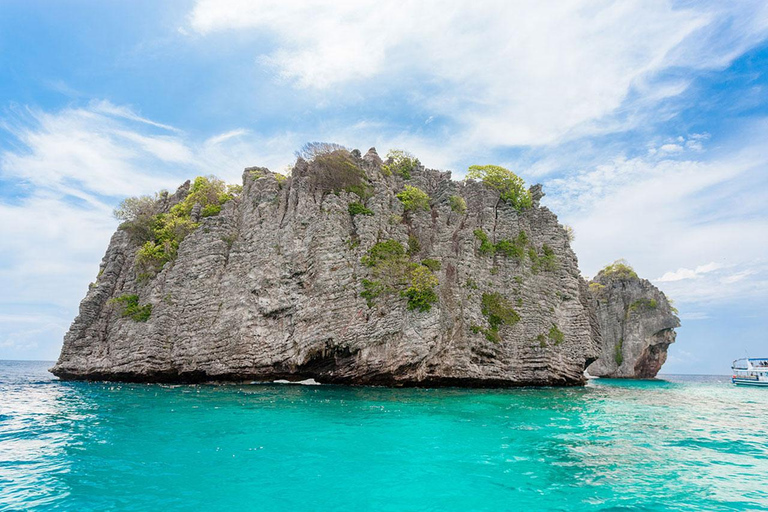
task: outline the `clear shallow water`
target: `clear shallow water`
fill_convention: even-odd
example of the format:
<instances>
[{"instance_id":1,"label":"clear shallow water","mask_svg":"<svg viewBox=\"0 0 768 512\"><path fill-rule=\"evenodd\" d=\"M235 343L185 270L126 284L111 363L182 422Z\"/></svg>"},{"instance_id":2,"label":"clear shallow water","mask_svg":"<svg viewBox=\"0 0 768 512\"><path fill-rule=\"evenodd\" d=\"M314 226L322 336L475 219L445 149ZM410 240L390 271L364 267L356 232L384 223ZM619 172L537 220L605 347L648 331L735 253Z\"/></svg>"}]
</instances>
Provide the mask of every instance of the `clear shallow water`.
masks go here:
<instances>
[{"instance_id":1,"label":"clear shallow water","mask_svg":"<svg viewBox=\"0 0 768 512\"><path fill-rule=\"evenodd\" d=\"M129 511L184 510L436 510L768 510L768 389L731 387L726 377L669 377L658 381L632 382L597 380L585 388L496 390L350 388L330 386L168 386L57 382L45 370L52 363L0 362L0 510L125 510Z\"/></svg>"}]
</instances>

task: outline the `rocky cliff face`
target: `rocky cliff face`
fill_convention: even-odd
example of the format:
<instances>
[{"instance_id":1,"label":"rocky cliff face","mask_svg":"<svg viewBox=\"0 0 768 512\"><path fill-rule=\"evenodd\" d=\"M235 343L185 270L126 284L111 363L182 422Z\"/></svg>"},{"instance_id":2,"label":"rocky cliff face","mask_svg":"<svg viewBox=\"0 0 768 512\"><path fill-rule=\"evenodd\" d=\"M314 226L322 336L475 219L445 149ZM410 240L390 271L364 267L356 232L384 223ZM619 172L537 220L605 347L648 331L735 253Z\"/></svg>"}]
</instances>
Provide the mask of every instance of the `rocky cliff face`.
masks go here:
<instances>
[{"instance_id":1,"label":"rocky cliff face","mask_svg":"<svg viewBox=\"0 0 768 512\"><path fill-rule=\"evenodd\" d=\"M680 326L680 321L665 295L648 281L639 278L631 268L619 263L606 267L589 284L591 299L599 321L602 339L600 357L588 367L588 373L594 376L620 378L654 378L666 359L668 346L675 341L675 328Z\"/></svg>"},{"instance_id":2,"label":"rocky cliff face","mask_svg":"<svg viewBox=\"0 0 768 512\"><path fill-rule=\"evenodd\" d=\"M338 152L330 159L299 160L287 180L263 168L245 169L242 192L215 214L201 218L199 204L191 213L198 226L183 239L174 258L155 273L142 271L138 255L141 244L124 228L114 234L101 265L100 275L82 302L53 372L61 378L188 382L218 380L314 379L326 383L493 386L582 384L584 368L598 356L600 336L587 289L564 230L553 213L539 205L540 187L532 187L533 205L519 210L500 198L499 192L477 181L451 181L449 173L424 168L420 164L403 173L391 165L387 168L373 149L366 154ZM191 193L188 182L173 195L161 195L154 208L166 213ZM414 205L401 193L407 184L428 193L428 203Z\"/></svg>"}]
</instances>

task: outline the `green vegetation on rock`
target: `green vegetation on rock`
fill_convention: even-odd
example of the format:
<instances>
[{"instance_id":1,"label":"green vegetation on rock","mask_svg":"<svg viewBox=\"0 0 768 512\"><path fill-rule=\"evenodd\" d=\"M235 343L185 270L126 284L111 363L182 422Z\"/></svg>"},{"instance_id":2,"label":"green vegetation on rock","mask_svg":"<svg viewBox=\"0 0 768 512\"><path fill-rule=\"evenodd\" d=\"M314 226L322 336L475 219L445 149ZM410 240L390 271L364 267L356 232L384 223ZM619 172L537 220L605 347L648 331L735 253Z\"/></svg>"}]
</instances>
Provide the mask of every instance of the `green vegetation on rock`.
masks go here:
<instances>
[{"instance_id":1,"label":"green vegetation on rock","mask_svg":"<svg viewBox=\"0 0 768 512\"><path fill-rule=\"evenodd\" d=\"M495 250L502 255L522 261L525 256L525 249L528 243L528 237L524 231L520 231L517 237L513 240L503 239L496 243Z\"/></svg>"},{"instance_id":2,"label":"green vegetation on rock","mask_svg":"<svg viewBox=\"0 0 768 512\"><path fill-rule=\"evenodd\" d=\"M650 299L644 298L636 300L629 305L627 309L627 316L631 313L637 310L642 308L649 309L656 309L659 303L654 299Z\"/></svg>"},{"instance_id":3,"label":"green vegetation on rock","mask_svg":"<svg viewBox=\"0 0 768 512\"><path fill-rule=\"evenodd\" d=\"M416 254L421 251L421 246L418 238L413 235L409 235L408 242L408 248L407 253L411 256Z\"/></svg>"},{"instance_id":4,"label":"green vegetation on rock","mask_svg":"<svg viewBox=\"0 0 768 512\"><path fill-rule=\"evenodd\" d=\"M617 366L621 366L624 360L623 355L623 338L621 338L615 347L615 351L614 358L617 365Z\"/></svg>"},{"instance_id":5,"label":"green vegetation on rock","mask_svg":"<svg viewBox=\"0 0 768 512\"><path fill-rule=\"evenodd\" d=\"M431 262L427 264L420 264L410 260L410 254L401 243L395 240L387 240L378 243L371 247L361 259L362 263L371 269L372 279L362 279L363 291L360 295L365 298L369 307L373 307L377 298L382 295L398 293L402 297L407 298L408 310L429 311L432 305L439 300L435 290L438 284L438 278L433 274L434 261L439 265L438 260L424 260Z\"/></svg>"},{"instance_id":6,"label":"green vegetation on rock","mask_svg":"<svg viewBox=\"0 0 768 512\"><path fill-rule=\"evenodd\" d=\"M533 272L537 273L542 270L547 271L554 271L558 269L558 264L557 257L553 250L547 245L543 243L541 250L541 254L537 253L532 247L529 251L529 255L531 259Z\"/></svg>"},{"instance_id":7,"label":"green vegetation on rock","mask_svg":"<svg viewBox=\"0 0 768 512\"><path fill-rule=\"evenodd\" d=\"M481 311L488 321L489 327L485 328L477 326L473 332L482 332L489 341L496 343L500 341L499 329L505 325L510 326L515 324L520 320L520 316L514 309L510 301L499 293L483 293L481 300Z\"/></svg>"},{"instance_id":8,"label":"green vegetation on rock","mask_svg":"<svg viewBox=\"0 0 768 512\"><path fill-rule=\"evenodd\" d=\"M408 300L408 309L424 312L431 310L431 305L438 301L438 297L435 290L438 284L438 278L433 274L431 270L424 266L414 266L409 273L409 287L400 294Z\"/></svg>"},{"instance_id":9,"label":"green vegetation on rock","mask_svg":"<svg viewBox=\"0 0 768 512\"><path fill-rule=\"evenodd\" d=\"M155 213L157 202L147 196L125 199L114 213L117 218L125 221L120 227L130 233L141 246L137 253L136 264L140 268L142 277L150 277L162 268L164 264L175 259L180 244L185 237L200 225L192 219L192 211L198 206L200 218L216 215L221 211L223 205L241 192L242 186L228 186L217 177L196 177L186 197L174 206L166 213Z\"/></svg>"},{"instance_id":10,"label":"green vegetation on rock","mask_svg":"<svg viewBox=\"0 0 768 512\"><path fill-rule=\"evenodd\" d=\"M449 203L451 210L457 213L462 214L466 213L467 206L466 202L464 198L458 195L452 195L449 199Z\"/></svg>"},{"instance_id":11,"label":"green vegetation on rock","mask_svg":"<svg viewBox=\"0 0 768 512\"><path fill-rule=\"evenodd\" d=\"M467 179L478 179L487 186L499 191L502 200L506 201L519 211L532 206L532 198L529 190L525 188L524 180L508 169L494 165L474 165L469 167L467 175Z\"/></svg>"},{"instance_id":12,"label":"green vegetation on rock","mask_svg":"<svg viewBox=\"0 0 768 512\"><path fill-rule=\"evenodd\" d=\"M495 252L495 248L494 244L490 242L488 235L482 229L478 228L473 231L474 236L478 239L481 243L478 249L481 254L489 255L493 255Z\"/></svg>"},{"instance_id":13,"label":"green vegetation on rock","mask_svg":"<svg viewBox=\"0 0 768 512\"><path fill-rule=\"evenodd\" d=\"M425 266L430 270L434 272L440 270L441 268L441 263L439 260L435 259L428 258L421 261L421 264Z\"/></svg>"},{"instance_id":14,"label":"green vegetation on rock","mask_svg":"<svg viewBox=\"0 0 768 512\"><path fill-rule=\"evenodd\" d=\"M416 169L419 164L418 159L408 152L401 150L390 150L387 155L387 163L382 166L382 172L388 176L394 173L401 176L404 179L409 180L411 177L411 172Z\"/></svg>"},{"instance_id":15,"label":"green vegetation on rock","mask_svg":"<svg viewBox=\"0 0 768 512\"><path fill-rule=\"evenodd\" d=\"M429 211L429 196L422 190L414 186L408 185L406 184L403 191L399 192L396 196L403 204L404 210L407 212L421 210Z\"/></svg>"},{"instance_id":16,"label":"green vegetation on rock","mask_svg":"<svg viewBox=\"0 0 768 512\"><path fill-rule=\"evenodd\" d=\"M121 316L126 317L138 322L145 322L150 318L152 310L152 304L139 305L139 299L138 295L132 294L126 294L114 298L109 301L111 303L117 304L122 306Z\"/></svg>"},{"instance_id":17,"label":"green vegetation on rock","mask_svg":"<svg viewBox=\"0 0 768 512\"><path fill-rule=\"evenodd\" d=\"M560 345L564 340L564 333L559 329L557 325L553 324L550 329L548 333L548 338L553 341L555 345Z\"/></svg>"},{"instance_id":18,"label":"green vegetation on rock","mask_svg":"<svg viewBox=\"0 0 768 512\"><path fill-rule=\"evenodd\" d=\"M606 276L618 279L637 279L638 275L630 265L625 261L627 260L620 259L611 264L608 265L601 270L601 273Z\"/></svg>"},{"instance_id":19,"label":"green vegetation on rock","mask_svg":"<svg viewBox=\"0 0 768 512\"><path fill-rule=\"evenodd\" d=\"M374 215L374 212L366 207L365 205L359 202L353 202L349 204L348 209L349 214L354 217L356 215L363 215L370 216Z\"/></svg>"}]
</instances>

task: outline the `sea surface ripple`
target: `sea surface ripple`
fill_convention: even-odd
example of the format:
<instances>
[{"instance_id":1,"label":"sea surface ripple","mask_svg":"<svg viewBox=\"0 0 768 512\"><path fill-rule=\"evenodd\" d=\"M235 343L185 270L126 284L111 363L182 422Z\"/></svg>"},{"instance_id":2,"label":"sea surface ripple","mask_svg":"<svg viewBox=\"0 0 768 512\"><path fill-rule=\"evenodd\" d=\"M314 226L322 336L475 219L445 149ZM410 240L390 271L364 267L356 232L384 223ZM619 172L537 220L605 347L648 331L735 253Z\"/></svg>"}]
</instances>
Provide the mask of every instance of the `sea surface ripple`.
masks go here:
<instances>
[{"instance_id":1,"label":"sea surface ripple","mask_svg":"<svg viewBox=\"0 0 768 512\"><path fill-rule=\"evenodd\" d=\"M59 382L45 371L52 363L0 361L0 510L134 511L217 510L430 511L515 510L621 511L768 510L768 389L732 387L727 377L668 376L652 381L595 380L583 388L525 388L510 390L427 389L284 385L176 386Z\"/></svg>"}]
</instances>

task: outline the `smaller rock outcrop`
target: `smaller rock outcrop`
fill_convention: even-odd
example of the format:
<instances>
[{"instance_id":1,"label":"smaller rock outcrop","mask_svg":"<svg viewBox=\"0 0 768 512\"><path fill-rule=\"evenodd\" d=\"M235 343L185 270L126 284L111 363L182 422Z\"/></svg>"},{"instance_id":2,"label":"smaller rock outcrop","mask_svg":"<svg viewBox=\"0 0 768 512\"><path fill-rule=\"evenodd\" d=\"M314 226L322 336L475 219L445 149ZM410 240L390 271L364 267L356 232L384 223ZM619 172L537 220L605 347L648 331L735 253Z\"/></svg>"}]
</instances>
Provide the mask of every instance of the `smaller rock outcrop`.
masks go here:
<instances>
[{"instance_id":1,"label":"smaller rock outcrop","mask_svg":"<svg viewBox=\"0 0 768 512\"><path fill-rule=\"evenodd\" d=\"M606 267L589 283L590 297L599 322L601 334L601 356L586 369L591 376L618 378L654 378L666 359L668 346L675 341L675 328L681 325L676 311L664 294L647 280L639 278L633 269L624 262L618 261Z\"/></svg>"}]
</instances>

